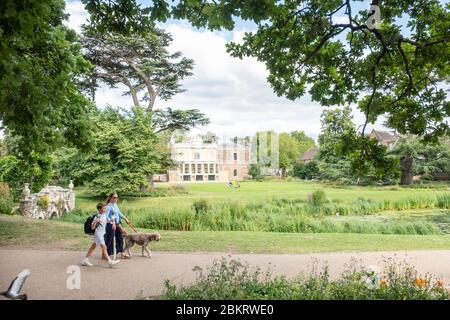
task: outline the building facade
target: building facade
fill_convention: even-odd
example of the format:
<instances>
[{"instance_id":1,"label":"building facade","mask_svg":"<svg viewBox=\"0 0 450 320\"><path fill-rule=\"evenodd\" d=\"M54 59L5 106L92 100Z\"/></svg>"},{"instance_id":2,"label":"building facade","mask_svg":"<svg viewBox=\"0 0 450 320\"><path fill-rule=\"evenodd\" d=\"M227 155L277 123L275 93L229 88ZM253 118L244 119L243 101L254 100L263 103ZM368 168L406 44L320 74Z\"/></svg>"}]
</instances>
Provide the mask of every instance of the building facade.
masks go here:
<instances>
[{"instance_id":1,"label":"building facade","mask_svg":"<svg viewBox=\"0 0 450 320\"><path fill-rule=\"evenodd\" d=\"M245 179L248 175L248 167L250 159L250 148L248 144L220 144L216 142L204 142L201 135L189 138L187 138L180 142L171 141L171 146L172 158L176 163L178 167L168 171L167 179L158 179L172 182L224 182Z\"/></svg>"}]
</instances>

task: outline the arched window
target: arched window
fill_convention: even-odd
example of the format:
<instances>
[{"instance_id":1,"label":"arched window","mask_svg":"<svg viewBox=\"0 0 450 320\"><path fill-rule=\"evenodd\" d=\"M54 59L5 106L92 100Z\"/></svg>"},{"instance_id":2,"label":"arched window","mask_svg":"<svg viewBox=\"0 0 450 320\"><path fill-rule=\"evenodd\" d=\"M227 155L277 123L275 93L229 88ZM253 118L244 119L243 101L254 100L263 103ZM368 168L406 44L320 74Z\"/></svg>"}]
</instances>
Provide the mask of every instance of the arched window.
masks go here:
<instances>
[{"instance_id":1,"label":"arched window","mask_svg":"<svg viewBox=\"0 0 450 320\"><path fill-rule=\"evenodd\" d=\"M234 169L233 174L234 177L237 177L238 174L237 169Z\"/></svg>"}]
</instances>

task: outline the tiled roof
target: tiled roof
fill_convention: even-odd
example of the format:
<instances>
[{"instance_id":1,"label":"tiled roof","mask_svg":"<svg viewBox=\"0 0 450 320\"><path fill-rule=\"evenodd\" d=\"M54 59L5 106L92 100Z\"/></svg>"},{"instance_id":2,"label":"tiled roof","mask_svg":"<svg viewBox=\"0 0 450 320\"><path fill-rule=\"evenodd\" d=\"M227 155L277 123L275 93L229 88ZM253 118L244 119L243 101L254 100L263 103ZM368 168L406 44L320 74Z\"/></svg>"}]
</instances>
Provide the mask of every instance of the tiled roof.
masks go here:
<instances>
[{"instance_id":1,"label":"tiled roof","mask_svg":"<svg viewBox=\"0 0 450 320\"><path fill-rule=\"evenodd\" d=\"M319 150L317 147L313 147L315 148L312 148L307 151L302 155L301 155L300 159L301 161L305 161L314 159L314 158L317 154Z\"/></svg>"}]
</instances>

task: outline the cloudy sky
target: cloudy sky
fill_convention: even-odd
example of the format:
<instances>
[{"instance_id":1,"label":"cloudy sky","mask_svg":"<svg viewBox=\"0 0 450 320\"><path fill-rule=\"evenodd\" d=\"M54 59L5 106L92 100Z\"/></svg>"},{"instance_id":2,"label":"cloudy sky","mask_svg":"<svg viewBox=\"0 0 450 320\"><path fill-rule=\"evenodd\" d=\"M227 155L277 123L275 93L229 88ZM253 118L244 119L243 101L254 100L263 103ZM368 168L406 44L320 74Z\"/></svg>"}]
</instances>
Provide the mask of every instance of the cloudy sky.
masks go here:
<instances>
[{"instance_id":1,"label":"cloudy sky","mask_svg":"<svg viewBox=\"0 0 450 320\"><path fill-rule=\"evenodd\" d=\"M229 40L238 41L243 37L245 31L251 31L252 25L239 23L234 32L213 32L192 28L188 23L173 21L160 25L171 33L174 39L170 50L183 52L184 56L195 60L194 75L184 80L183 85L186 91L177 95L170 101L156 101L156 107L160 108L169 107L181 109L198 108L212 121L209 126L193 130L193 133L214 132L222 139L227 140L231 137L251 135L260 130L274 130L278 132L287 132L295 130L302 130L316 139L320 131L320 116L323 109L318 103L312 102L309 96L305 96L299 100L291 101L281 97L277 97L266 80L268 73L264 65L253 58L246 58L242 60L232 57L226 52L225 45ZM96 101L100 108L109 104L113 106L132 106L131 96L122 96L123 89L111 90L104 86L97 93ZM88 16L81 1L66 1L66 12L70 14L68 25L79 33L81 24L85 23ZM358 126L364 123L364 116L354 107L354 122ZM382 128L381 121L374 126Z\"/></svg>"}]
</instances>

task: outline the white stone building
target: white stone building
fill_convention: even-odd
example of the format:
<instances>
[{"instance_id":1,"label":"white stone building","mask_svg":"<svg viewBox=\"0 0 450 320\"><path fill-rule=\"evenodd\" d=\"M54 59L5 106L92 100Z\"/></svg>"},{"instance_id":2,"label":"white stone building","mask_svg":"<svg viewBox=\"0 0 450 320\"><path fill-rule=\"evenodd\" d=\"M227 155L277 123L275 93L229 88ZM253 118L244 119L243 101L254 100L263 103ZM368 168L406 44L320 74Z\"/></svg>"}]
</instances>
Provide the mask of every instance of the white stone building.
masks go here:
<instances>
[{"instance_id":1,"label":"white stone building","mask_svg":"<svg viewBox=\"0 0 450 320\"><path fill-rule=\"evenodd\" d=\"M177 168L173 170L168 171L167 179L164 179L159 173L159 178L154 181L162 181L167 180L170 182L208 182L217 181L224 182L245 179L248 175L248 167L250 159L250 148L248 144L241 144L237 143L231 144L220 144L216 142L207 143L203 141L202 135L184 139L182 142L171 141L172 158L177 164Z\"/></svg>"}]
</instances>

